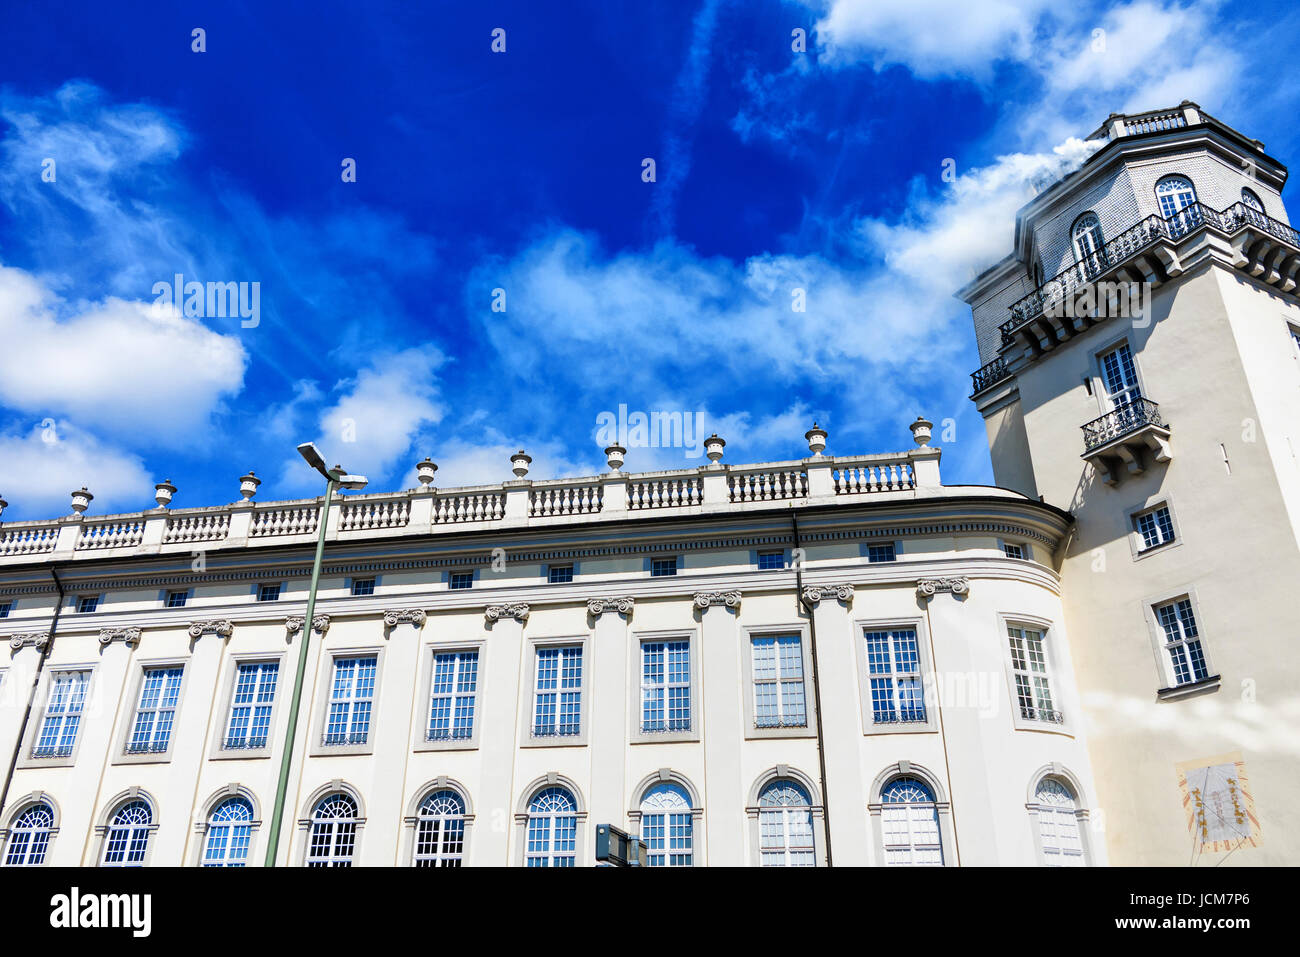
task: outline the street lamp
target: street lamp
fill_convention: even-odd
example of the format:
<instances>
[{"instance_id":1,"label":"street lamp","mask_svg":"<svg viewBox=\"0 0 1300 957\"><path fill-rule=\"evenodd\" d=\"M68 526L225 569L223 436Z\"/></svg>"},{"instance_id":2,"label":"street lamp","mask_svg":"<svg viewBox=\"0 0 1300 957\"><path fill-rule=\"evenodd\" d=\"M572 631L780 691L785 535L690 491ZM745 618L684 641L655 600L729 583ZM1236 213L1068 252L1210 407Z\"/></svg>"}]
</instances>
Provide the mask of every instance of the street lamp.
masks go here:
<instances>
[{"instance_id":1,"label":"street lamp","mask_svg":"<svg viewBox=\"0 0 1300 957\"><path fill-rule=\"evenodd\" d=\"M303 443L297 447L303 458L327 480L325 500L319 520L318 537L312 571L296 671L294 688L290 707L286 740L278 782L265 863L266 867L274 867L280 832L307 659L307 646L313 631L314 609L322 562L329 510L335 490L340 487L357 492L369 483L365 476L348 474L338 465L331 469L326 468L324 460L313 443Z\"/></svg>"}]
</instances>

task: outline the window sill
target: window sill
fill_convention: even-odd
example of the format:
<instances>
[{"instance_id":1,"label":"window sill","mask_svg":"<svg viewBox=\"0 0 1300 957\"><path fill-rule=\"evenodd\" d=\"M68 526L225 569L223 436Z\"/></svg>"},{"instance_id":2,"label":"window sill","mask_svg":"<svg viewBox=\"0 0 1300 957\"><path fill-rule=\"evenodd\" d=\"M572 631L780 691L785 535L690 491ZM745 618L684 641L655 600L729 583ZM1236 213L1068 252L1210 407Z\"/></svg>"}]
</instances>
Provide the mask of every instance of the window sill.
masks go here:
<instances>
[{"instance_id":1,"label":"window sill","mask_svg":"<svg viewBox=\"0 0 1300 957\"><path fill-rule=\"evenodd\" d=\"M525 736L520 745L525 748L551 748L586 747L588 743L587 734L584 732L576 735L549 735L535 736L530 733Z\"/></svg>"},{"instance_id":2,"label":"window sill","mask_svg":"<svg viewBox=\"0 0 1300 957\"><path fill-rule=\"evenodd\" d=\"M369 755L374 753L373 739L369 739L365 743L351 744L327 745L318 740L309 751L309 757L360 755Z\"/></svg>"},{"instance_id":3,"label":"window sill","mask_svg":"<svg viewBox=\"0 0 1300 957\"><path fill-rule=\"evenodd\" d=\"M212 760L264 759L271 757L271 750L268 746L263 748L217 748L211 756Z\"/></svg>"},{"instance_id":4,"label":"window sill","mask_svg":"<svg viewBox=\"0 0 1300 957\"><path fill-rule=\"evenodd\" d=\"M113 765L164 764L170 762L172 755L170 747L166 751L158 752L129 752L121 751L111 760Z\"/></svg>"},{"instance_id":5,"label":"window sill","mask_svg":"<svg viewBox=\"0 0 1300 957\"><path fill-rule=\"evenodd\" d=\"M694 729L661 731L634 731L629 744L635 745L646 744L662 744L692 742L699 742L701 738L700 733Z\"/></svg>"},{"instance_id":6,"label":"window sill","mask_svg":"<svg viewBox=\"0 0 1300 957\"><path fill-rule=\"evenodd\" d=\"M931 717L924 721L870 722L864 731L864 736L870 736L888 734L933 733L938 731L937 722Z\"/></svg>"},{"instance_id":7,"label":"window sill","mask_svg":"<svg viewBox=\"0 0 1300 957\"><path fill-rule=\"evenodd\" d=\"M429 740L422 735L417 739L413 748L413 752L458 751L477 750L479 747L477 729L474 734L469 737L461 738L441 738Z\"/></svg>"},{"instance_id":8,"label":"window sill","mask_svg":"<svg viewBox=\"0 0 1300 957\"><path fill-rule=\"evenodd\" d=\"M1158 700L1176 700L1186 697L1215 691L1219 688L1221 681L1221 675L1216 674L1200 680L1157 690L1157 696Z\"/></svg>"},{"instance_id":9,"label":"window sill","mask_svg":"<svg viewBox=\"0 0 1300 957\"><path fill-rule=\"evenodd\" d=\"M749 739L780 738L811 738L816 736L816 729L811 723L797 726L792 725L760 726L755 726L751 723L746 728L744 738Z\"/></svg>"}]
</instances>

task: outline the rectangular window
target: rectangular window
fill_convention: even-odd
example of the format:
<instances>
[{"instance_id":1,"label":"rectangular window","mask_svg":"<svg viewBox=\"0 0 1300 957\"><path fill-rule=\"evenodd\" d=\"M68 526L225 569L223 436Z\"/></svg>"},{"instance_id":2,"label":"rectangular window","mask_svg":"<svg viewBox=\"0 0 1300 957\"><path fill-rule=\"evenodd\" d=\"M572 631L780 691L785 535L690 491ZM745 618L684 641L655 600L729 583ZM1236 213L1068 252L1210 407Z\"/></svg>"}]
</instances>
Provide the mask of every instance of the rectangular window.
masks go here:
<instances>
[{"instance_id":1,"label":"rectangular window","mask_svg":"<svg viewBox=\"0 0 1300 957\"><path fill-rule=\"evenodd\" d=\"M785 565L784 556L784 551L779 550L777 551L766 551L758 553L758 570L776 570L783 569Z\"/></svg>"},{"instance_id":2,"label":"rectangular window","mask_svg":"<svg viewBox=\"0 0 1300 957\"><path fill-rule=\"evenodd\" d=\"M894 543L886 543L884 544L868 546L868 557L869 563L892 562L896 561L896 553Z\"/></svg>"},{"instance_id":3,"label":"rectangular window","mask_svg":"<svg viewBox=\"0 0 1300 957\"><path fill-rule=\"evenodd\" d=\"M273 584L263 584L259 585L257 599L260 602L278 601L280 596L281 586L278 582Z\"/></svg>"},{"instance_id":4,"label":"rectangular window","mask_svg":"<svg viewBox=\"0 0 1300 957\"><path fill-rule=\"evenodd\" d=\"M1157 619L1165 634L1165 647L1172 665L1176 684L1180 685L1207 679L1208 672L1190 599L1183 598L1155 608Z\"/></svg>"},{"instance_id":5,"label":"rectangular window","mask_svg":"<svg viewBox=\"0 0 1300 957\"><path fill-rule=\"evenodd\" d=\"M326 730L323 739L324 745L358 745L367 743L371 716L377 667L377 655L335 658Z\"/></svg>"},{"instance_id":6,"label":"rectangular window","mask_svg":"<svg viewBox=\"0 0 1300 957\"><path fill-rule=\"evenodd\" d=\"M1061 712L1055 709L1050 684L1044 631L1008 624L1008 636L1017 701L1021 717L1027 720L1045 721L1060 724L1063 719Z\"/></svg>"},{"instance_id":7,"label":"rectangular window","mask_svg":"<svg viewBox=\"0 0 1300 957\"><path fill-rule=\"evenodd\" d=\"M1023 559L1026 557L1024 548L1022 545L1011 543L1004 543L1003 548L1006 557L1014 559Z\"/></svg>"},{"instance_id":8,"label":"rectangular window","mask_svg":"<svg viewBox=\"0 0 1300 957\"><path fill-rule=\"evenodd\" d=\"M435 653L433 660L431 703L426 737L427 741L467 740L472 737L475 713L478 660L478 651Z\"/></svg>"},{"instance_id":9,"label":"rectangular window","mask_svg":"<svg viewBox=\"0 0 1300 957\"><path fill-rule=\"evenodd\" d=\"M658 558L652 559L651 566L651 576L656 577L675 576L677 573L677 559L675 556L667 558Z\"/></svg>"},{"instance_id":10,"label":"rectangular window","mask_svg":"<svg viewBox=\"0 0 1300 957\"><path fill-rule=\"evenodd\" d=\"M1139 551L1145 551L1173 541L1175 537L1171 514L1168 506L1162 505L1133 516L1134 527L1143 541Z\"/></svg>"},{"instance_id":11,"label":"rectangular window","mask_svg":"<svg viewBox=\"0 0 1300 957\"><path fill-rule=\"evenodd\" d=\"M176 608L185 607L188 599L188 591L172 591L167 594L166 603L166 607L171 608Z\"/></svg>"},{"instance_id":12,"label":"rectangular window","mask_svg":"<svg viewBox=\"0 0 1300 957\"><path fill-rule=\"evenodd\" d=\"M229 750L266 748L268 742L270 722L278 678L278 661L242 662L238 664L224 748Z\"/></svg>"},{"instance_id":13,"label":"rectangular window","mask_svg":"<svg viewBox=\"0 0 1300 957\"><path fill-rule=\"evenodd\" d=\"M9 615L13 605L13 601L4 601L0 603L0 618L7 618Z\"/></svg>"},{"instance_id":14,"label":"rectangular window","mask_svg":"<svg viewBox=\"0 0 1300 957\"><path fill-rule=\"evenodd\" d=\"M564 646L560 647L540 647L536 649L536 671L534 715L532 731L534 737L571 736L580 734L582 671L582 646Z\"/></svg>"},{"instance_id":15,"label":"rectangular window","mask_svg":"<svg viewBox=\"0 0 1300 957\"><path fill-rule=\"evenodd\" d=\"M168 751L183 674L181 665L145 669L136 715L125 750L129 754L162 753Z\"/></svg>"},{"instance_id":16,"label":"rectangular window","mask_svg":"<svg viewBox=\"0 0 1300 957\"><path fill-rule=\"evenodd\" d=\"M920 664L919 645L915 628L901 628L891 630L865 631L867 669L870 685L872 709L873 724L923 723L927 720Z\"/></svg>"},{"instance_id":17,"label":"rectangular window","mask_svg":"<svg viewBox=\"0 0 1300 957\"><path fill-rule=\"evenodd\" d=\"M806 727L807 721L803 669L802 641L799 635L753 637L752 644L755 725L759 728L790 727Z\"/></svg>"},{"instance_id":18,"label":"rectangular window","mask_svg":"<svg viewBox=\"0 0 1300 957\"><path fill-rule=\"evenodd\" d=\"M99 595L92 596L79 596L77 608L78 613L90 613L96 611L99 601Z\"/></svg>"},{"instance_id":19,"label":"rectangular window","mask_svg":"<svg viewBox=\"0 0 1300 957\"><path fill-rule=\"evenodd\" d=\"M1123 343L1114 349L1100 356L1099 361L1106 393L1111 409L1117 409L1127 405L1140 397L1140 388L1131 351L1127 343Z\"/></svg>"},{"instance_id":20,"label":"rectangular window","mask_svg":"<svg viewBox=\"0 0 1300 957\"><path fill-rule=\"evenodd\" d=\"M573 565L548 566L548 584L570 583L573 581Z\"/></svg>"},{"instance_id":21,"label":"rectangular window","mask_svg":"<svg viewBox=\"0 0 1300 957\"><path fill-rule=\"evenodd\" d=\"M448 582L449 589L456 590L471 589L473 584L473 571L466 571L464 572L453 572L449 573Z\"/></svg>"},{"instance_id":22,"label":"rectangular window","mask_svg":"<svg viewBox=\"0 0 1300 957\"><path fill-rule=\"evenodd\" d=\"M374 594L376 582L375 578L368 578L366 579L354 579L352 583L351 592L352 596L368 596Z\"/></svg>"},{"instance_id":23,"label":"rectangular window","mask_svg":"<svg viewBox=\"0 0 1300 957\"><path fill-rule=\"evenodd\" d=\"M90 672L78 671L53 674L50 687L49 698L40 732L32 753L34 757L66 757L72 754L83 711Z\"/></svg>"},{"instance_id":24,"label":"rectangular window","mask_svg":"<svg viewBox=\"0 0 1300 957\"><path fill-rule=\"evenodd\" d=\"M675 731L689 731L691 727L690 648L689 639L669 641L647 641L642 643L642 708L641 733Z\"/></svg>"}]
</instances>

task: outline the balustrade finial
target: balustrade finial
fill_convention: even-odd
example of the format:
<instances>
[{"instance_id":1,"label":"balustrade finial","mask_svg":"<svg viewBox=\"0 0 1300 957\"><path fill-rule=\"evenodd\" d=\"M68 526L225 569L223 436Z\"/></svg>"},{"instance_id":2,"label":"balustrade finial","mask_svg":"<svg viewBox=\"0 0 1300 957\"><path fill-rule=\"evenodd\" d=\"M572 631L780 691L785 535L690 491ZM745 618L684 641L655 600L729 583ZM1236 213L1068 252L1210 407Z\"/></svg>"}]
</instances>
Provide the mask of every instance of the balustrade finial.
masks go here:
<instances>
[{"instance_id":1,"label":"balustrade finial","mask_svg":"<svg viewBox=\"0 0 1300 957\"><path fill-rule=\"evenodd\" d=\"M918 447L924 447L928 445L931 439L932 433L933 423L919 416L909 427L912 432L915 442Z\"/></svg>"},{"instance_id":2,"label":"balustrade finial","mask_svg":"<svg viewBox=\"0 0 1300 957\"><path fill-rule=\"evenodd\" d=\"M159 507L166 507L171 500L178 488L169 479L165 479L163 483L159 483L155 485L155 499Z\"/></svg>"},{"instance_id":3,"label":"balustrade finial","mask_svg":"<svg viewBox=\"0 0 1300 957\"><path fill-rule=\"evenodd\" d=\"M724 453L723 450L726 444L724 440L719 437L717 433L713 433L705 442L706 454L712 464L717 465L722 458Z\"/></svg>"},{"instance_id":4,"label":"balustrade finial","mask_svg":"<svg viewBox=\"0 0 1300 957\"><path fill-rule=\"evenodd\" d=\"M527 475L532 458L521 448L516 454L511 457L512 471L518 479L522 479Z\"/></svg>"},{"instance_id":5,"label":"balustrade finial","mask_svg":"<svg viewBox=\"0 0 1300 957\"><path fill-rule=\"evenodd\" d=\"M244 500L251 501L262 481L262 480L256 477L254 472L250 469L248 473L240 478L240 491Z\"/></svg>"},{"instance_id":6,"label":"balustrade finial","mask_svg":"<svg viewBox=\"0 0 1300 957\"><path fill-rule=\"evenodd\" d=\"M72 501L71 506L74 513L80 515L85 512L94 496L84 487L71 493L70 492Z\"/></svg>"},{"instance_id":7,"label":"balustrade finial","mask_svg":"<svg viewBox=\"0 0 1300 957\"><path fill-rule=\"evenodd\" d=\"M423 488L428 488L434 480L438 466L427 456L424 459L417 463L416 467L418 480Z\"/></svg>"},{"instance_id":8,"label":"balustrade finial","mask_svg":"<svg viewBox=\"0 0 1300 957\"><path fill-rule=\"evenodd\" d=\"M808 443L809 449L813 456L821 456L826 446L826 439L828 434L825 430L820 428L817 422L815 421L812 429L805 433L805 438Z\"/></svg>"},{"instance_id":9,"label":"balustrade finial","mask_svg":"<svg viewBox=\"0 0 1300 957\"><path fill-rule=\"evenodd\" d=\"M604 449L604 453L607 458L607 463L611 471L619 472L623 464L627 449L619 445L615 444Z\"/></svg>"},{"instance_id":10,"label":"balustrade finial","mask_svg":"<svg viewBox=\"0 0 1300 957\"><path fill-rule=\"evenodd\" d=\"M8 505L7 501L4 500L2 496L0 496L0 517L2 517L4 510Z\"/></svg>"}]
</instances>

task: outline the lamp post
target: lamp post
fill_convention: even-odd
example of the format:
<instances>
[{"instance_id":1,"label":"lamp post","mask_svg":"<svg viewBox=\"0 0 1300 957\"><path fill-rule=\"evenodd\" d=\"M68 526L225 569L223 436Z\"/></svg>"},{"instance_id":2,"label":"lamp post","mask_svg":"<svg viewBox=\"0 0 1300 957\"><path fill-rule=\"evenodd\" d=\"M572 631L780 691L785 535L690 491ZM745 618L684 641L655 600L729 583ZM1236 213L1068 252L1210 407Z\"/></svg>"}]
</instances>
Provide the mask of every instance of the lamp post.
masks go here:
<instances>
[{"instance_id":1,"label":"lamp post","mask_svg":"<svg viewBox=\"0 0 1300 957\"><path fill-rule=\"evenodd\" d=\"M308 463L327 479L325 500L319 520L318 536L299 651L285 744L270 825L265 866L274 868L277 852L282 820L307 660L307 646L313 632L314 609L322 562L328 516L333 494L339 486L356 492L368 484L365 476L346 474L340 465L328 470L320 453L312 443L304 443L298 446L298 451Z\"/></svg>"}]
</instances>

